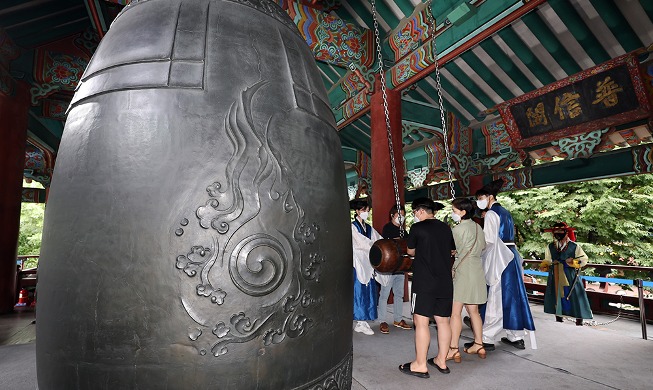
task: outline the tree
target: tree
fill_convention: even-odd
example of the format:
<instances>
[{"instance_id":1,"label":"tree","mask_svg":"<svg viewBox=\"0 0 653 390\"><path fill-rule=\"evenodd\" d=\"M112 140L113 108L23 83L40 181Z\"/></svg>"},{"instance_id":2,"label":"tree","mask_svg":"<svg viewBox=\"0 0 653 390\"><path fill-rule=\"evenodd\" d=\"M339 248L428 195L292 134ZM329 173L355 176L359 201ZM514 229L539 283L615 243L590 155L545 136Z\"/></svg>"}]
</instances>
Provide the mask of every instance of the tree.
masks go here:
<instances>
[{"instance_id":1,"label":"tree","mask_svg":"<svg viewBox=\"0 0 653 390\"><path fill-rule=\"evenodd\" d=\"M563 221L576 229L577 242L581 245L593 263L602 263L653 266L653 174L646 174L555 186L550 186L513 192L499 195L499 201L512 213L517 230L520 250L525 258L543 258L545 246L552 241L552 235L542 231L552 226L556 222Z\"/></svg>"},{"instance_id":2,"label":"tree","mask_svg":"<svg viewBox=\"0 0 653 390\"><path fill-rule=\"evenodd\" d=\"M37 255L40 253L44 215L45 205L36 203L23 203L21 207L20 230L18 242L18 255ZM31 268L37 265L37 259L28 259L25 263L25 268Z\"/></svg>"}]
</instances>

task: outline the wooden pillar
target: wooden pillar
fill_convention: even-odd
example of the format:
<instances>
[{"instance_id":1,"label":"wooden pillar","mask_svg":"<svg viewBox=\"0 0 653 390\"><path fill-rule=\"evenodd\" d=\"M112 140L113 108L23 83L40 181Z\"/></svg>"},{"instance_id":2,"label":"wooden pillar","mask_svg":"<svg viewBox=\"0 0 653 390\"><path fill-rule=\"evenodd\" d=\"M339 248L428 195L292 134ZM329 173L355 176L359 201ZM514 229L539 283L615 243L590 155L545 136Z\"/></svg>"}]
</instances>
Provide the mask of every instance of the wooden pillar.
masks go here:
<instances>
[{"instance_id":1,"label":"wooden pillar","mask_svg":"<svg viewBox=\"0 0 653 390\"><path fill-rule=\"evenodd\" d=\"M0 133L2 140L0 147L0 197L0 314L11 312L15 303L16 263L17 247L19 232L23 171L25 163L25 156L29 102L29 96L27 84L17 83L13 96L6 96L0 92Z\"/></svg>"},{"instance_id":2,"label":"wooden pillar","mask_svg":"<svg viewBox=\"0 0 653 390\"><path fill-rule=\"evenodd\" d=\"M372 205L374 209L373 226L377 231L381 232L383 227L388 221L388 214L391 207L396 204L387 134L382 91L380 85L380 77L377 73L375 83L375 89L370 101L371 113L371 148L372 170ZM405 166L403 156L401 106L401 96L400 91L388 89L386 91L392 138L397 174L398 185L401 203L404 204L404 176Z\"/></svg>"}]
</instances>

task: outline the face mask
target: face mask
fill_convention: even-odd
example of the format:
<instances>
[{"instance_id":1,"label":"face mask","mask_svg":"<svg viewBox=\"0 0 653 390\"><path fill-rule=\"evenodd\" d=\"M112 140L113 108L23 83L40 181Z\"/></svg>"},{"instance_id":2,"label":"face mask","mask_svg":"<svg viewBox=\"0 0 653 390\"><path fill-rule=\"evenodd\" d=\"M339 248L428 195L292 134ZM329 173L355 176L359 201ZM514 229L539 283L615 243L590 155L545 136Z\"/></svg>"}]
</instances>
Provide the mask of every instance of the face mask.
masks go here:
<instances>
[{"instance_id":1,"label":"face mask","mask_svg":"<svg viewBox=\"0 0 653 390\"><path fill-rule=\"evenodd\" d=\"M487 208L488 204L488 200L486 199L480 199L476 201L477 207L482 210Z\"/></svg>"},{"instance_id":2,"label":"face mask","mask_svg":"<svg viewBox=\"0 0 653 390\"><path fill-rule=\"evenodd\" d=\"M420 221L420 220L418 216L416 215L415 214L413 218L414 222L415 223Z\"/></svg>"},{"instance_id":3,"label":"face mask","mask_svg":"<svg viewBox=\"0 0 653 390\"><path fill-rule=\"evenodd\" d=\"M404 222L404 217L400 216L399 216L395 218L394 218L393 222L395 223L393 224L399 225Z\"/></svg>"},{"instance_id":4,"label":"face mask","mask_svg":"<svg viewBox=\"0 0 653 390\"><path fill-rule=\"evenodd\" d=\"M457 223L461 221L462 219L463 218L459 215L453 212L451 213L451 217L455 223Z\"/></svg>"},{"instance_id":5,"label":"face mask","mask_svg":"<svg viewBox=\"0 0 653 390\"><path fill-rule=\"evenodd\" d=\"M362 221L366 221L369 215L369 213L367 212L361 212L359 215Z\"/></svg>"},{"instance_id":6,"label":"face mask","mask_svg":"<svg viewBox=\"0 0 653 390\"><path fill-rule=\"evenodd\" d=\"M555 233L554 236L555 239L559 241L563 240L565 238L566 234L567 233Z\"/></svg>"}]
</instances>

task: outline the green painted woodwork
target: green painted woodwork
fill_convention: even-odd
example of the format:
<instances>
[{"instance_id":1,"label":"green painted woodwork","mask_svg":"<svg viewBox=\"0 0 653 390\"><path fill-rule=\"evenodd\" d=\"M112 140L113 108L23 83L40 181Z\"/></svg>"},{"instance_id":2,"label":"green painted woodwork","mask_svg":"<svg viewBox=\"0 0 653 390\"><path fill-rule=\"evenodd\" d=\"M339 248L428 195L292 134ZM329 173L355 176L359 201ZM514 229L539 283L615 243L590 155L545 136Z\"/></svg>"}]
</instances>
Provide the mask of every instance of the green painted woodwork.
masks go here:
<instances>
[{"instance_id":1,"label":"green painted woodwork","mask_svg":"<svg viewBox=\"0 0 653 390\"><path fill-rule=\"evenodd\" d=\"M385 22L389 25L392 30L394 28L398 25L399 21L389 7L385 4L383 0L376 0L375 3L377 12ZM372 24L369 28L373 28ZM381 28L381 32L383 32Z\"/></svg>"},{"instance_id":2,"label":"green painted woodwork","mask_svg":"<svg viewBox=\"0 0 653 390\"><path fill-rule=\"evenodd\" d=\"M629 148L626 148L613 152L602 153L597 156L587 159L583 159L567 160L536 167L533 168L532 179L534 186L541 186L573 181L585 181L604 177L617 176L633 173L632 153Z\"/></svg>"},{"instance_id":3,"label":"green painted woodwork","mask_svg":"<svg viewBox=\"0 0 653 390\"><path fill-rule=\"evenodd\" d=\"M359 26L359 24L356 20L353 15L350 14L348 10L344 7L339 7L337 11L337 16L341 19L345 21L353 24L357 26Z\"/></svg>"},{"instance_id":4,"label":"green painted woodwork","mask_svg":"<svg viewBox=\"0 0 653 390\"><path fill-rule=\"evenodd\" d=\"M483 133L481 129L472 129L472 151L474 155L479 154L479 157L483 157L487 155L485 135Z\"/></svg>"},{"instance_id":5,"label":"green painted woodwork","mask_svg":"<svg viewBox=\"0 0 653 390\"><path fill-rule=\"evenodd\" d=\"M649 0L639 0L640 4L648 16L648 17L652 23L653 21L653 1Z\"/></svg>"},{"instance_id":6,"label":"green painted woodwork","mask_svg":"<svg viewBox=\"0 0 653 390\"><path fill-rule=\"evenodd\" d=\"M366 142L363 142L363 137L360 136L359 130L356 129L349 125L338 132L342 142L342 145L346 146L362 151L368 155L370 155L371 151L369 139L366 139Z\"/></svg>"},{"instance_id":7,"label":"green painted woodwork","mask_svg":"<svg viewBox=\"0 0 653 390\"><path fill-rule=\"evenodd\" d=\"M493 107L495 105L494 101L473 82L462 69L460 69L454 62L450 62L445 65L445 69L447 69L457 81L476 97L485 108ZM478 108L469 109L472 107L464 106L471 113L478 111ZM444 88L444 80L441 76L441 82Z\"/></svg>"},{"instance_id":8,"label":"green painted woodwork","mask_svg":"<svg viewBox=\"0 0 653 390\"><path fill-rule=\"evenodd\" d=\"M405 17L411 16L414 11L415 8L409 0L395 0L394 2L402 12Z\"/></svg>"},{"instance_id":9,"label":"green painted woodwork","mask_svg":"<svg viewBox=\"0 0 653 390\"><path fill-rule=\"evenodd\" d=\"M462 3L455 8L450 12L446 16L448 20L452 23L456 25L460 25L461 24L470 17L471 17L477 7L472 8L466 3Z\"/></svg>"},{"instance_id":10,"label":"green painted woodwork","mask_svg":"<svg viewBox=\"0 0 653 390\"><path fill-rule=\"evenodd\" d=\"M356 171L352 169L345 172L347 186L356 186L358 183L358 175Z\"/></svg>"},{"instance_id":11,"label":"green painted woodwork","mask_svg":"<svg viewBox=\"0 0 653 390\"><path fill-rule=\"evenodd\" d=\"M505 43L509 45L511 49L517 56L539 80L543 85L547 85L556 81L556 79L521 39L511 26L509 26L497 32Z\"/></svg>"},{"instance_id":12,"label":"green painted woodwork","mask_svg":"<svg viewBox=\"0 0 653 390\"><path fill-rule=\"evenodd\" d=\"M461 57L481 78L504 100L508 100L515 97L513 93L495 76L479 58L475 53L470 50L462 54ZM476 95L477 95L477 90L469 90ZM485 107L491 107L490 105ZM497 103L493 103L493 105Z\"/></svg>"},{"instance_id":13,"label":"green painted woodwork","mask_svg":"<svg viewBox=\"0 0 653 390\"><path fill-rule=\"evenodd\" d=\"M593 61L597 65L607 61L611 58L600 43L586 25L574 7L570 4L568 0L549 0L549 4L564 23L574 37Z\"/></svg>"},{"instance_id":14,"label":"green painted woodwork","mask_svg":"<svg viewBox=\"0 0 653 390\"><path fill-rule=\"evenodd\" d=\"M353 1L348 3L353 10L364 22L368 28L373 29L374 27L373 18L370 12L365 8L361 2ZM383 31L379 32L383 35Z\"/></svg>"},{"instance_id":15,"label":"green painted woodwork","mask_svg":"<svg viewBox=\"0 0 653 390\"><path fill-rule=\"evenodd\" d=\"M434 123L438 123L441 121L439 109L406 100L401 100L401 115L402 119L420 124L424 124L428 126L433 126Z\"/></svg>"},{"instance_id":16,"label":"green painted woodwork","mask_svg":"<svg viewBox=\"0 0 653 390\"><path fill-rule=\"evenodd\" d=\"M486 1L476 8L476 12L466 20L460 24L446 30L436 38L437 52L441 53L485 24L520 1L512 0L493 0L491 1ZM435 15L440 15L436 19L438 23L443 22L442 13L438 12L438 3L452 3L445 1L435 1L434 8ZM462 1L454 2L457 5L462 3Z\"/></svg>"},{"instance_id":17,"label":"green painted woodwork","mask_svg":"<svg viewBox=\"0 0 653 390\"><path fill-rule=\"evenodd\" d=\"M534 90L536 88L529 79L512 61L490 37L481 42L480 46L499 66L517 85L524 93Z\"/></svg>"},{"instance_id":18,"label":"green painted woodwork","mask_svg":"<svg viewBox=\"0 0 653 390\"><path fill-rule=\"evenodd\" d=\"M56 135L43 123L43 119L31 114L28 117L28 133L31 133L46 144L51 147L56 151L58 149L61 139L61 134Z\"/></svg>"},{"instance_id":19,"label":"green painted woodwork","mask_svg":"<svg viewBox=\"0 0 653 390\"><path fill-rule=\"evenodd\" d=\"M595 8L599 15L622 46L626 52L629 52L637 49L643 47L643 44L637 35L633 30L617 6L610 0L590 0L593 7Z\"/></svg>"},{"instance_id":20,"label":"green painted woodwork","mask_svg":"<svg viewBox=\"0 0 653 390\"><path fill-rule=\"evenodd\" d=\"M421 147L407 151L404 151L404 155L405 165L406 170L411 170L424 167L428 167L428 158L426 153L424 147Z\"/></svg>"},{"instance_id":21,"label":"green painted woodwork","mask_svg":"<svg viewBox=\"0 0 653 390\"><path fill-rule=\"evenodd\" d=\"M346 165L348 163L355 164L357 161L357 150L353 148L343 146L342 149L343 159Z\"/></svg>"},{"instance_id":22,"label":"green painted woodwork","mask_svg":"<svg viewBox=\"0 0 653 390\"><path fill-rule=\"evenodd\" d=\"M454 89L452 84L448 82L444 78L440 78L442 86L450 95L454 100L458 96L465 101L458 100L460 104L466 104L473 107L472 103L463 96L455 89ZM423 79L417 83L420 88L429 96L435 101L438 102L438 95L436 90L427 82ZM446 111L454 113L464 124L468 124L469 122L460 112L447 102L443 100L443 104ZM435 80L434 76L432 80Z\"/></svg>"},{"instance_id":23,"label":"green painted woodwork","mask_svg":"<svg viewBox=\"0 0 653 390\"><path fill-rule=\"evenodd\" d=\"M433 1L432 6L433 15L439 23L442 23L447 14L449 13L466 1L467 0L440 0L436 1Z\"/></svg>"},{"instance_id":24,"label":"green painted woodwork","mask_svg":"<svg viewBox=\"0 0 653 390\"><path fill-rule=\"evenodd\" d=\"M547 26L540 16L534 11L522 17L522 20L531 31L538 39L542 45L552 56L564 71L565 71L567 75L571 75L580 72L582 69L576 62L551 30Z\"/></svg>"}]
</instances>

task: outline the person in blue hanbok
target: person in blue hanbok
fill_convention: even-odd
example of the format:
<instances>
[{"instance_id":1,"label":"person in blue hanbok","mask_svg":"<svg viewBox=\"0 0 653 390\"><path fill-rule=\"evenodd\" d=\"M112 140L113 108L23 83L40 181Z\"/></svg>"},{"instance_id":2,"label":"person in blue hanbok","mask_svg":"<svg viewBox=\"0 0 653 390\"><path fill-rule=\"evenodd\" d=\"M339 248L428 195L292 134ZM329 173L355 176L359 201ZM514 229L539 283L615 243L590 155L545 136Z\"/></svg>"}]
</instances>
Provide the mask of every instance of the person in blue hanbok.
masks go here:
<instances>
[{"instance_id":1,"label":"person in blue hanbok","mask_svg":"<svg viewBox=\"0 0 653 390\"><path fill-rule=\"evenodd\" d=\"M495 349L494 345L495 339L503 329L508 337L502 337L500 341L519 349L525 349L524 338L526 330L530 331L531 348L536 349L534 332L535 328L523 280L522 260L515 245L515 232L513 220L511 214L497 202L496 198L504 181L500 179L492 182L476 192L477 204L478 208L482 210L488 208L484 221L484 237L487 245L481 256L488 290L488 300L483 314L483 345L486 351L491 351ZM464 344L467 349L473 346L472 342Z\"/></svg>"},{"instance_id":2,"label":"person in blue hanbok","mask_svg":"<svg viewBox=\"0 0 653 390\"><path fill-rule=\"evenodd\" d=\"M593 318L586 292L582 282L579 277L579 270L587 264L588 257L579 245L575 241L574 229L563 222L558 222L550 229L544 230L552 232L555 241L547 246L545 252L545 257L540 269L549 271L544 301L544 313L555 314L557 322L563 322L563 316L576 318L576 325L583 326L583 319L589 319Z\"/></svg>"},{"instance_id":3,"label":"person in blue hanbok","mask_svg":"<svg viewBox=\"0 0 653 390\"><path fill-rule=\"evenodd\" d=\"M355 212L352 224L353 266L354 280L353 284L354 292L353 317L355 324L354 331L369 335L375 334L367 321L373 321L377 319L377 291L375 279L384 286L389 283L389 276L375 273L369 261L369 251L373 243L383 237L366 223L370 208L368 202L363 199L355 199L350 202L350 207Z\"/></svg>"}]
</instances>

